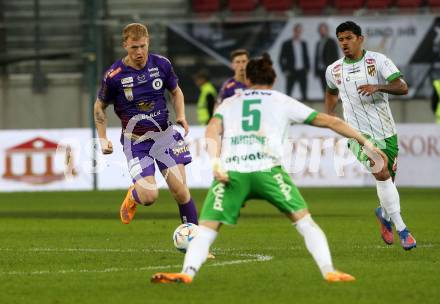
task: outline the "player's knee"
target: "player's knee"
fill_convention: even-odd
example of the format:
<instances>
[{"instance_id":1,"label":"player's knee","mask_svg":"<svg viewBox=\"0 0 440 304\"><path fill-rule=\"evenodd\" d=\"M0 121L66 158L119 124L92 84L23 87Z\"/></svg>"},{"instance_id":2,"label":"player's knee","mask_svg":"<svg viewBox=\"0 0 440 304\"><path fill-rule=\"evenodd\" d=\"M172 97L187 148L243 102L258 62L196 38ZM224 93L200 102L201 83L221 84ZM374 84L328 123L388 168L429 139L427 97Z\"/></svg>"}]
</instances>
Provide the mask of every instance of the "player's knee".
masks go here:
<instances>
[{"instance_id":1,"label":"player's knee","mask_svg":"<svg viewBox=\"0 0 440 304\"><path fill-rule=\"evenodd\" d=\"M379 181L384 181L389 179L390 177L390 175L388 169L385 169L380 172L374 174L375 179Z\"/></svg>"},{"instance_id":2,"label":"player's knee","mask_svg":"<svg viewBox=\"0 0 440 304\"><path fill-rule=\"evenodd\" d=\"M188 202L190 198L190 194L188 188L186 187L182 187L178 189L170 189L170 191L174 199L179 203L184 203Z\"/></svg>"},{"instance_id":3,"label":"player's knee","mask_svg":"<svg viewBox=\"0 0 440 304\"><path fill-rule=\"evenodd\" d=\"M151 191L140 191L140 194L138 191L138 194L140 201L141 204L146 206L151 205L157 200L158 196L158 192L157 190L153 191L149 190Z\"/></svg>"}]
</instances>

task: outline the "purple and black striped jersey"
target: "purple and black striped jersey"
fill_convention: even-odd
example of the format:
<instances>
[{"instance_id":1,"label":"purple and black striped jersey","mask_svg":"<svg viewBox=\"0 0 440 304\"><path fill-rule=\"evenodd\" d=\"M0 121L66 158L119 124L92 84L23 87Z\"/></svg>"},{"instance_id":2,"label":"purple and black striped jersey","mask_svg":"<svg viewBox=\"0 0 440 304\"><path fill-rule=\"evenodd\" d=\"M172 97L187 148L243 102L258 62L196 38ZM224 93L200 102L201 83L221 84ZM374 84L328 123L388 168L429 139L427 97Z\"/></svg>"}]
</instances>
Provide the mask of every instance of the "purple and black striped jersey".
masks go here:
<instances>
[{"instance_id":1,"label":"purple and black striped jersey","mask_svg":"<svg viewBox=\"0 0 440 304\"><path fill-rule=\"evenodd\" d=\"M165 130L169 125L169 114L166 103L165 94L165 89L172 91L178 86L178 79L174 72L170 61L166 58L156 54L149 54L145 67L139 70L133 68L124 64L122 59L115 62L106 73L98 93L98 98L103 102L107 104L113 104L115 112L120 119L124 131L127 127L129 121L133 118L132 122L129 127L133 124L134 128L130 132L138 135L142 135L148 131L156 131Z\"/></svg>"}]
</instances>

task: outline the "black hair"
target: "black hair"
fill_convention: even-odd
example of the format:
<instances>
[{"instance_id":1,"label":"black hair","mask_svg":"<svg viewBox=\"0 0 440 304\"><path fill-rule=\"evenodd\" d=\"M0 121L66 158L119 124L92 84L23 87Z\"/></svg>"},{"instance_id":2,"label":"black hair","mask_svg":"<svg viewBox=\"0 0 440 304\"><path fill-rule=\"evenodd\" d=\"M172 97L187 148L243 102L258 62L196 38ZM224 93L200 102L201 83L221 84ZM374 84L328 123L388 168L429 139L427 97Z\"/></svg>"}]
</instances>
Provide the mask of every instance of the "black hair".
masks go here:
<instances>
[{"instance_id":1,"label":"black hair","mask_svg":"<svg viewBox=\"0 0 440 304\"><path fill-rule=\"evenodd\" d=\"M354 22L352 21L348 21L341 23L336 29L336 36L340 33L342 32L349 31L353 32L356 36L362 36L362 30L360 26Z\"/></svg>"},{"instance_id":2,"label":"black hair","mask_svg":"<svg viewBox=\"0 0 440 304\"><path fill-rule=\"evenodd\" d=\"M273 85L276 77L276 74L273 68L273 64L269 54L267 53L263 53L262 57L252 58L249 62L246 67L246 78L248 78L252 84L257 85Z\"/></svg>"}]
</instances>

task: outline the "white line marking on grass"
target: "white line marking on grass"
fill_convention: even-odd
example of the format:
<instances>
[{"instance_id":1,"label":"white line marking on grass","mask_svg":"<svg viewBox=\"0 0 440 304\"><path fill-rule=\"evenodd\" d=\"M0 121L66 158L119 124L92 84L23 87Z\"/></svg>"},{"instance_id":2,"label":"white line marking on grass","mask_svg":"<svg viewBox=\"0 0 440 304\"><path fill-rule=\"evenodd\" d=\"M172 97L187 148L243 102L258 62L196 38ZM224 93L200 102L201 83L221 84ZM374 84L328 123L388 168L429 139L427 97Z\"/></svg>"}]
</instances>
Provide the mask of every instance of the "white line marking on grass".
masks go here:
<instances>
[{"instance_id":1,"label":"white line marking on grass","mask_svg":"<svg viewBox=\"0 0 440 304\"><path fill-rule=\"evenodd\" d=\"M182 266L181 264L177 265L162 265L131 268L118 268L116 267L100 269L78 269L56 270L51 270L29 271L30 272L20 271L0 272L0 276L13 275L40 275L51 274L49 275L58 274L83 273L99 273L122 272L127 271L131 272L136 271L156 270L163 269L178 268ZM108 249L104 248L100 249L86 248L67 248L63 249L59 248L35 248L16 250L9 248L0 248L0 251L16 251L39 252L176 252L175 250L165 249ZM225 266L229 265L250 263L255 262L262 262L272 260L273 256L258 254L234 253L232 255L241 257L245 257L245 259L234 260L228 261L209 263L205 266L212 267Z\"/></svg>"}]
</instances>

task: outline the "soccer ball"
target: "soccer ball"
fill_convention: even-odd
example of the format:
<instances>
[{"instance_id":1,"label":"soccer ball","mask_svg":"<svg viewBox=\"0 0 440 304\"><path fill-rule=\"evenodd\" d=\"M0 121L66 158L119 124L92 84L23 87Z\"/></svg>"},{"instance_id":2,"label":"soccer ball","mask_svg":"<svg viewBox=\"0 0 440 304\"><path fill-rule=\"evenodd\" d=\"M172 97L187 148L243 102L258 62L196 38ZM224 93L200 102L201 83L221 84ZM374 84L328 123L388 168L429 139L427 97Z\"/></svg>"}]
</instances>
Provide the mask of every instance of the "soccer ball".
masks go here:
<instances>
[{"instance_id":1,"label":"soccer ball","mask_svg":"<svg viewBox=\"0 0 440 304\"><path fill-rule=\"evenodd\" d=\"M188 247L190 241L197 235L198 231L198 226L194 224L190 223L185 223L183 224L182 224L176 228L173 234L173 238L174 246L180 251L185 253Z\"/></svg>"}]
</instances>

